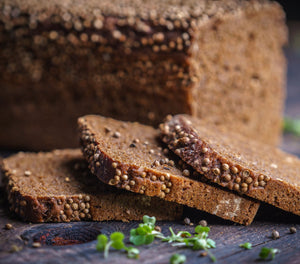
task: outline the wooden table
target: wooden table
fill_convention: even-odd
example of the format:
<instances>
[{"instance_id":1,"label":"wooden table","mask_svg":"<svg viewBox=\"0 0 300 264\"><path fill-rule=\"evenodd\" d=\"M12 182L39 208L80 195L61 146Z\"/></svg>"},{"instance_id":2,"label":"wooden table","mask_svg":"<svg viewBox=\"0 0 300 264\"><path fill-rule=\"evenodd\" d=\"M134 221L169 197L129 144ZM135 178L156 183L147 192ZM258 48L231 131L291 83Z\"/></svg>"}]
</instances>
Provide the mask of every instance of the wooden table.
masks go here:
<instances>
[{"instance_id":1,"label":"wooden table","mask_svg":"<svg viewBox=\"0 0 300 264\"><path fill-rule=\"evenodd\" d=\"M3 196L3 190L1 190L0 215L0 264L31 263L81 263L145 263L169 263L170 256L175 253L185 254L187 258L187 263L213 263L208 257L200 257L201 251L194 251L183 248L176 248L167 243L156 241L150 245L140 247L140 260L128 260L125 253L112 250L108 259L103 259L103 254L96 251L96 238L99 233L109 234L115 231L121 231L125 233L127 242L130 229L137 226L138 222L123 223L119 222L85 222L54 224L30 224L21 222L8 212L7 204ZM300 217L288 214L270 206L263 204L253 224L247 227L236 225L210 215L190 209L186 209L186 213L195 224L202 219L206 219L211 228L210 237L216 241L217 247L210 251L217 257L217 263L261 263L258 257L261 247L271 247L281 249L272 263L300 263ZM286 107L286 114L293 117L300 117L300 47L294 44L293 39L299 40L300 34L294 34L293 28L298 29L300 24L291 24L291 47L286 51L289 64L288 79L288 93ZM300 156L300 138L290 135L285 135L281 146L285 150ZM158 225L162 228L162 232L167 235L169 225L176 231L183 230L193 231L194 226L187 226L179 222L159 222ZM244 250L238 245L245 242L250 242L254 245L252 250ZM280 234L280 238L276 240L271 239L272 230L277 230ZM4 230L5 223L10 223L15 227L11 230ZM42 246L38 248L33 247L33 241L42 241ZM290 234L289 229L292 225L299 231L295 234ZM15 252L11 252L13 248Z\"/></svg>"}]
</instances>

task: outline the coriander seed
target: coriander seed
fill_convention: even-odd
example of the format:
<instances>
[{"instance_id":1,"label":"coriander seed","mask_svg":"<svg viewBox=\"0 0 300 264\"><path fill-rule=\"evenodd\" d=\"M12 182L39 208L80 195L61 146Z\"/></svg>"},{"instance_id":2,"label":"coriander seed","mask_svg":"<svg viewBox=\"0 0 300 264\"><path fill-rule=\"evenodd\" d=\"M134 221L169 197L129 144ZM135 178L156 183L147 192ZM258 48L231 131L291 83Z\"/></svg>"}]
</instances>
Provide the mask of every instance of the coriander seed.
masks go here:
<instances>
[{"instance_id":1,"label":"coriander seed","mask_svg":"<svg viewBox=\"0 0 300 264\"><path fill-rule=\"evenodd\" d=\"M290 233L293 234L297 232L297 229L295 227L291 227L290 229Z\"/></svg>"},{"instance_id":2,"label":"coriander seed","mask_svg":"<svg viewBox=\"0 0 300 264\"><path fill-rule=\"evenodd\" d=\"M161 232L161 227L159 226L155 226L155 228L154 228L157 232Z\"/></svg>"},{"instance_id":3,"label":"coriander seed","mask_svg":"<svg viewBox=\"0 0 300 264\"><path fill-rule=\"evenodd\" d=\"M190 218L186 217L185 219L184 217L184 224L189 225L191 224L191 222Z\"/></svg>"},{"instance_id":4,"label":"coriander seed","mask_svg":"<svg viewBox=\"0 0 300 264\"><path fill-rule=\"evenodd\" d=\"M280 236L279 232L275 230L273 230L272 233L272 239L274 239L274 240L279 238Z\"/></svg>"},{"instance_id":5,"label":"coriander seed","mask_svg":"<svg viewBox=\"0 0 300 264\"><path fill-rule=\"evenodd\" d=\"M5 223L5 228L6 230L10 230L13 229L13 225L9 223L7 223L6 225Z\"/></svg>"},{"instance_id":6,"label":"coriander seed","mask_svg":"<svg viewBox=\"0 0 300 264\"><path fill-rule=\"evenodd\" d=\"M199 220L199 225L203 226L204 227L208 226L207 225L207 221L205 220L201 220L200 222Z\"/></svg>"}]
</instances>

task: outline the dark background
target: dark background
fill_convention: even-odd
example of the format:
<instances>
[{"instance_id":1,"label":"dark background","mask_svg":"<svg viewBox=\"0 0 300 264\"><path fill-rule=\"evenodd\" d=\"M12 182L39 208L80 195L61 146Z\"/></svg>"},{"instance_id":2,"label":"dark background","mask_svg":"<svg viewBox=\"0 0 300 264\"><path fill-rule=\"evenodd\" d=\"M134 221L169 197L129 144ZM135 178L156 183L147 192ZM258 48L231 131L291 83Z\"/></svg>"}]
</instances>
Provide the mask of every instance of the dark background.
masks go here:
<instances>
[{"instance_id":1,"label":"dark background","mask_svg":"<svg viewBox=\"0 0 300 264\"><path fill-rule=\"evenodd\" d=\"M287 19L290 20L300 20L300 14L299 1L295 0L283 0L279 1L280 0L276 1L279 2L283 7L287 15Z\"/></svg>"}]
</instances>

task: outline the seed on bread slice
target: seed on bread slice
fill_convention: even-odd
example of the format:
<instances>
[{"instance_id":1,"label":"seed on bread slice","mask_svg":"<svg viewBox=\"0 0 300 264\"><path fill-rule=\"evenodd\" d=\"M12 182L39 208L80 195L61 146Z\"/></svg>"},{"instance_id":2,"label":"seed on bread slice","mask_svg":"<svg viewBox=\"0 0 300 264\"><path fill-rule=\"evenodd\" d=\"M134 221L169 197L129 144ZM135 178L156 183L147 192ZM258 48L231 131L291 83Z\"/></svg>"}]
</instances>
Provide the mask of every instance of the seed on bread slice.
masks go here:
<instances>
[{"instance_id":1,"label":"seed on bread slice","mask_svg":"<svg viewBox=\"0 0 300 264\"><path fill-rule=\"evenodd\" d=\"M221 186L238 192L242 194L270 204L300 216L300 160L294 156L284 152L277 148L254 141L234 133L230 131L218 128L199 119L186 115L176 115L176 116L168 118L166 122L160 126L162 139L174 153L211 181Z\"/></svg>"},{"instance_id":2,"label":"seed on bread slice","mask_svg":"<svg viewBox=\"0 0 300 264\"><path fill-rule=\"evenodd\" d=\"M155 216L160 220L173 220L181 218L183 207L174 203L168 202L155 197L148 197L127 192L107 185L101 182L93 175L88 170L86 161L83 158L80 149L66 149L64 150L57 150L46 153L19 153L3 160L2 169L4 180L8 194L8 200L10 205L10 209L20 216L23 220L33 222L65 222L87 220L93 221L116 220L128 221L131 220L141 220L144 214Z\"/></svg>"},{"instance_id":3,"label":"seed on bread slice","mask_svg":"<svg viewBox=\"0 0 300 264\"><path fill-rule=\"evenodd\" d=\"M176 166L176 162L167 154L168 150L163 148L158 138L158 130L138 123L124 122L99 116L91 115L82 117L78 120L82 150L92 172L102 181L111 185L130 191L150 196L156 196L166 200L193 207L235 222L247 225L251 223L259 207L259 203L252 200L233 193L186 176L190 175L200 179L202 176L187 168L180 169Z\"/></svg>"}]
</instances>

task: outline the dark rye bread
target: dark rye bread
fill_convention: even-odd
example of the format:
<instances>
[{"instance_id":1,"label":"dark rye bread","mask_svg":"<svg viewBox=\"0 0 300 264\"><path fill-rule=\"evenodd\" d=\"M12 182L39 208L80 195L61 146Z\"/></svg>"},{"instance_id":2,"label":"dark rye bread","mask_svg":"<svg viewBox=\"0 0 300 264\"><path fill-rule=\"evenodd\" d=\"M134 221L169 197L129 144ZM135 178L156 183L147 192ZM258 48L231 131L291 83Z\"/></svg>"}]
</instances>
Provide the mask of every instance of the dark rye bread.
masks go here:
<instances>
[{"instance_id":1,"label":"dark rye bread","mask_svg":"<svg viewBox=\"0 0 300 264\"><path fill-rule=\"evenodd\" d=\"M259 203L253 201L219 188L200 181L201 177L198 173L195 173L187 167L179 168L172 156L167 155L168 150L162 148L158 140L158 130L138 123L123 122L108 118L93 115L89 115L78 119L81 140L82 150L91 170L101 181L129 191L151 196L156 196L166 200L193 207L235 222L247 225L251 223L259 207ZM192 175L194 179L185 176Z\"/></svg>"},{"instance_id":2,"label":"dark rye bread","mask_svg":"<svg viewBox=\"0 0 300 264\"><path fill-rule=\"evenodd\" d=\"M91 175L79 149L68 149L64 150L57 150L47 153L19 153L3 160L2 171L8 194L8 200L10 205L10 209L20 216L23 220L33 222L63 222L87 220L92 221L117 220L127 221L132 220L141 220L144 214L153 215L162 220L172 220L179 219L182 214L182 207L174 203L167 202L155 197L148 197L123 191L102 183L93 175Z\"/></svg>"},{"instance_id":3,"label":"dark rye bread","mask_svg":"<svg viewBox=\"0 0 300 264\"><path fill-rule=\"evenodd\" d=\"M210 0L63 0L1 0L0 8L0 146L35 149L36 150L77 146L76 121L79 116L92 113L124 120L156 125L168 114L185 113L207 119L217 124L228 126L245 135L273 144L279 141L281 130L281 120L285 89L285 57L281 49L287 38L284 13L278 3L258 0L249 1L231 0L214 1Z\"/></svg>"},{"instance_id":4,"label":"dark rye bread","mask_svg":"<svg viewBox=\"0 0 300 264\"><path fill-rule=\"evenodd\" d=\"M182 159L211 181L224 187L265 202L295 214L300 215L300 160L296 157L286 153L274 147L250 140L238 134L218 128L200 120L186 115L177 115L168 119L161 127L162 140Z\"/></svg>"}]
</instances>

